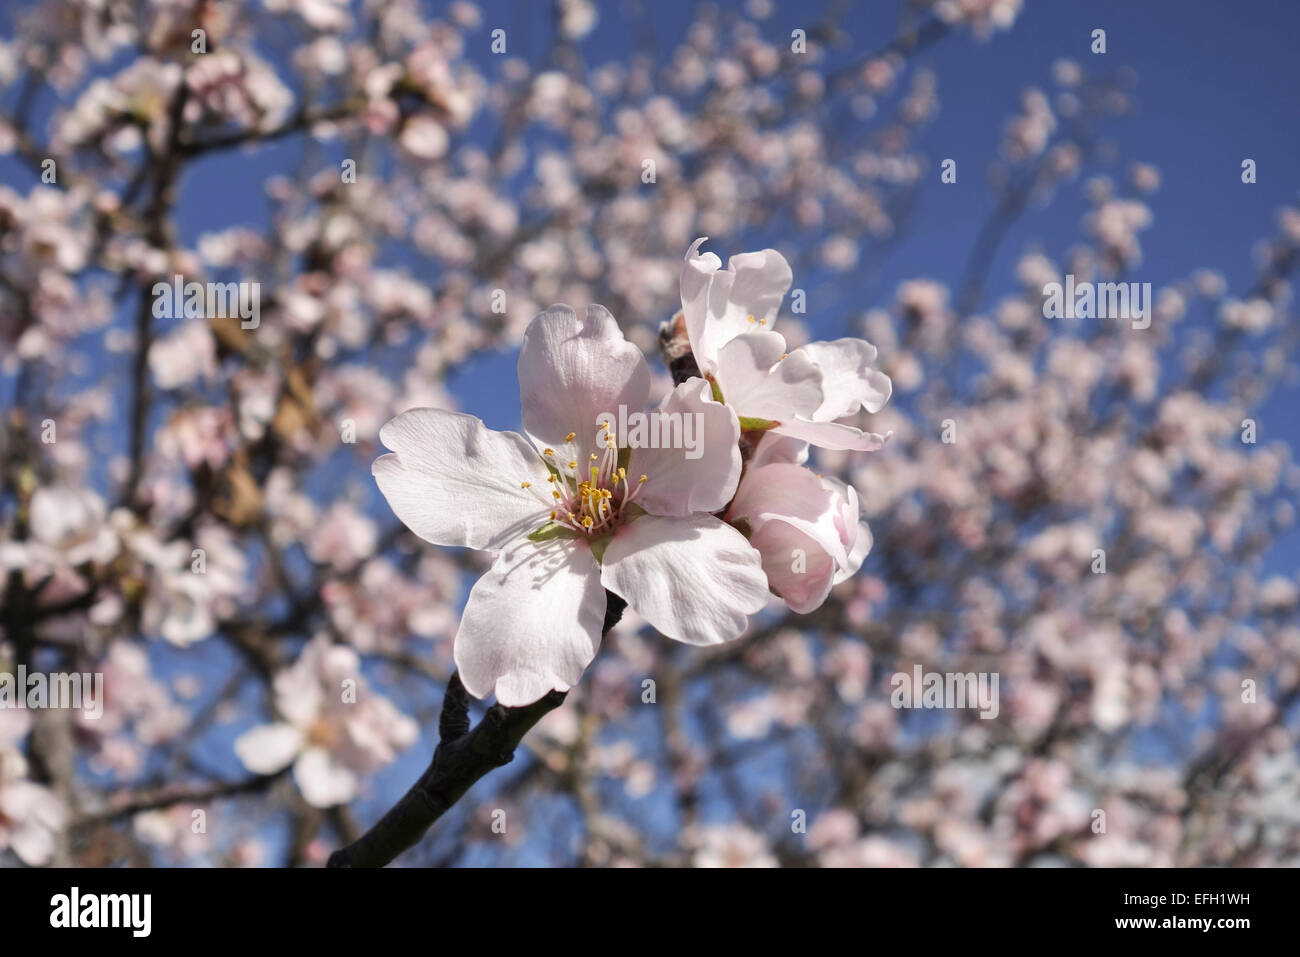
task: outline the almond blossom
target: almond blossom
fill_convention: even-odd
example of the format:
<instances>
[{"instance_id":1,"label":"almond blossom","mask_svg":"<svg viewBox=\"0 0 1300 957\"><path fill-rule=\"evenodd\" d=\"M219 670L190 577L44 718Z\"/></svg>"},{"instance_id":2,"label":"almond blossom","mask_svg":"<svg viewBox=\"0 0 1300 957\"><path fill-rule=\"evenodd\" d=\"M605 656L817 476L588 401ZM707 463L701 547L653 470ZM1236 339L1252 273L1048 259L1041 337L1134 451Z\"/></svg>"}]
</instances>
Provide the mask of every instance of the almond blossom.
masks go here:
<instances>
[{"instance_id":1,"label":"almond blossom","mask_svg":"<svg viewBox=\"0 0 1300 957\"><path fill-rule=\"evenodd\" d=\"M395 513L414 533L434 544L469 547L495 553L495 563L471 591L454 644L455 661L466 689L481 699L493 692L503 705L523 705L573 685L599 650L608 589L666 636L693 645L712 645L736 638L769 597L759 558L737 531L708 513L723 508L735 491L740 472L739 423L729 409L709 400L709 384L696 377L679 386L662 402L660 413L696 415L703 428L699 459L690 459L683 449L619 447L613 428L598 425L621 408L640 411L649 399L650 373L640 349L625 341L612 315L601 305L589 305L583 322L570 307L556 304L534 318L526 331L518 365L525 438L514 432L494 432L473 416L426 408L406 411L382 427L380 439L392 452L374 461L373 475Z\"/></svg>"},{"instance_id":2,"label":"almond blossom","mask_svg":"<svg viewBox=\"0 0 1300 957\"><path fill-rule=\"evenodd\" d=\"M714 396L735 409L745 430L769 430L830 449L874 451L888 438L836 421L859 411L878 412L891 397L890 379L874 367L876 348L862 339L845 338L829 342L813 342L788 353L785 337L773 330L778 309L794 275L782 254L772 249L734 255L724 271L715 253L699 253L702 237L689 248L680 281L683 321L697 367L713 386Z\"/></svg>"},{"instance_id":3,"label":"almond blossom","mask_svg":"<svg viewBox=\"0 0 1300 957\"><path fill-rule=\"evenodd\" d=\"M360 660L354 650L331 643L323 635L308 643L296 663L274 678L275 704L281 720L251 729L234 741L235 752L252 772L271 775L293 764L293 776L307 802L319 808L348 803L358 794L360 776L393 761L398 753L414 744L419 735L417 724L384 697L369 691L361 675Z\"/></svg>"},{"instance_id":4,"label":"almond blossom","mask_svg":"<svg viewBox=\"0 0 1300 957\"><path fill-rule=\"evenodd\" d=\"M0 710L0 851L9 848L28 866L39 866L49 863L55 851L55 836L64 826L66 817L63 805L55 794L27 777L28 763L19 746L31 727L31 719L26 710Z\"/></svg>"}]
</instances>

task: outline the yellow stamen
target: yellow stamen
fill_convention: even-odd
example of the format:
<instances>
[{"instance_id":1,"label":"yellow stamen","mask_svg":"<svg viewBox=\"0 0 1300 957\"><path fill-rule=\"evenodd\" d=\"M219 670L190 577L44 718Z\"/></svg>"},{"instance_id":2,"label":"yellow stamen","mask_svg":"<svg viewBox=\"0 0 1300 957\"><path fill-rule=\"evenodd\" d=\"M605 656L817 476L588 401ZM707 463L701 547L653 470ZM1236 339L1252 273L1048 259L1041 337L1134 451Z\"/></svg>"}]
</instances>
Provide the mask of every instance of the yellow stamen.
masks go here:
<instances>
[{"instance_id":1,"label":"yellow stamen","mask_svg":"<svg viewBox=\"0 0 1300 957\"><path fill-rule=\"evenodd\" d=\"M576 432L571 432L566 435L565 440L567 442L573 441L576 436Z\"/></svg>"}]
</instances>

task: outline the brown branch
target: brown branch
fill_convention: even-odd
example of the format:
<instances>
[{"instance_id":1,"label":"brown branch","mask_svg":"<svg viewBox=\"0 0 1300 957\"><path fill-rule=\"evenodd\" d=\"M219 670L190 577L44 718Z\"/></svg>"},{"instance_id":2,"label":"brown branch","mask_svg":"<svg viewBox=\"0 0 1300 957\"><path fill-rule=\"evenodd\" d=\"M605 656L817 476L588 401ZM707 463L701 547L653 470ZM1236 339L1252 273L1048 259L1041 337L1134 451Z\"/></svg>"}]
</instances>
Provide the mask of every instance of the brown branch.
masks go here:
<instances>
[{"instance_id":1,"label":"brown branch","mask_svg":"<svg viewBox=\"0 0 1300 957\"><path fill-rule=\"evenodd\" d=\"M510 708L495 704L471 730L468 717L469 696L457 674L452 675L444 698L439 725L440 742L429 766L412 788L384 816L359 839L331 854L328 867L382 867L420 841L431 825L459 800L473 784L492 770L510 762L522 738L547 714L562 705L568 692L552 691L532 705ZM607 604L602 637L619 621L627 604L618 596L606 591Z\"/></svg>"}]
</instances>

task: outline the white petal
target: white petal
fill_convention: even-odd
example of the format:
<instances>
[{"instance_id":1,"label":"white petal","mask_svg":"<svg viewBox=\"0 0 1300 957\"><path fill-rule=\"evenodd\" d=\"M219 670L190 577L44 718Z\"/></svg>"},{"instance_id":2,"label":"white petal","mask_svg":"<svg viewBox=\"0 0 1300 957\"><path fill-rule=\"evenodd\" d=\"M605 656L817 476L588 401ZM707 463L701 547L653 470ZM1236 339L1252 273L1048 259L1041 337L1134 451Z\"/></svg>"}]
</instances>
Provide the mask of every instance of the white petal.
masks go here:
<instances>
[{"instance_id":1,"label":"white petal","mask_svg":"<svg viewBox=\"0 0 1300 957\"><path fill-rule=\"evenodd\" d=\"M838 584L857 573L873 545L873 537L867 522L859 522L858 532L850 550L847 564L838 570L832 584Z\"/></svg>"},{"instance_id":2,"label":"white petal","mask_svg":"<svg viewBox=\"0 0 1300 957\"><path fill-rule=\"evenodd\" d=\"M855 413L861 407L872 413L878 412L887 402L892 392L892 384L888 376L871 366L877 355L875 347L862 339L844 338L835 341L809 343L798 350L807 353L822 371L823 403L814 418L821 421L837 419Z\"/></svg>"},{"instance_id":3,"label":"white petal","mask_svg":"<svg viewBox=\"0 0 1300 957\"><path fill-rule=\"evenodd\" d=\"M771 249L735 255L730 259L726 270L720 270L720 260L712 253L698 254L699 247L705 240L700 238L689 249L682 272L680 286L685 322L697 363L705 374L713 372L718 350L736 336L760 328L771 328L782 300L792 281L792 269L781 254Z\"/></svg>"},{"instance_id":4,"label":"white petal","mask_svg":"<svg viewBox=\"0 0 1300 957\"><path fill-rule=\"evenodd\" d=\"M8 840L9 846L23 863L32 867L44 866L52 859L55 848L54 833L48 829L35 824L20 824L11 831Z\"/></svg>"},{"instance_id":5,"label":"white petal","mask_svg":"<svg viewBox=\"0 0 1300 957\"><path fill-rule=\"evenodd\" d=\"M883 435L864 431L846 424L835 422L816 422L800 417L781 420L781 424L771 431L804 441L819 447L833 450L878 451L893 433Z\"/></svg>"},{"instance_id":6,"label":"white petal","mask_svg":"<svg viewBox=\"0 0 1300 957\"><path fill-rule=\"evenodd\" d=\"M822 374L811 358L799 350L784 358L786 345L783 337L775 332L749 333L735 337L719 351L716 378L726 403L732 406L739 416L762 418L781 422L798 417L811 418L822 404Z\"/></svg>"},{"instance_id":7,"label":"white petal","mask_svg":"<svg viewBox=\"0 0 1300 957\"><path fill-rule=\"evenodd\" d=\"M683 315L696 364L703 373L710 374L716 370L716 358L717 348L705 334L709 315L709 296L715 274L721 267L721 260L712 252L699 254L699 247L707 238L700 238L695 241L687 252L680 279L680 293L683 309Z\"/></svg>"},{"instance_id":8,"label":"white petal","mask_svg":"<svg viewBox=\"0 0 1300 957\"><path fill-rule=\"evenodd\" d=\"M524 430L540 448L550 447L584 464L589 453L605 451L597 439L602 414L618 417L620 404L630 412L644 410L649 394L650 372L640 348L627 342L611 314L603 306L589 305L582 323L568 305L556 304L534 318L526 330L518 365ZM577 433L572 444L565 437L570 433Z\"/></svg>"},{"instance_id":9,"label":"white petal","mask_svg":"<svg viewBox=\"0 0 1300 957\"><path fill-rule=\"evenodd\" d=\"M539 498L520 486L527 480L536 488L545 488L548 472L536 450L518 433L492 431L474 416L423 407L405 412L385 424L379 433L382 443L394 451L377 459L371 467L376 481L397 517L420 537L435 544L493 550L539 526L545 518L546 508Z\"/></svg>"},{"instance_id":10,"label":"white petal","mask_svg":"<svg viewBox=\"0 0 1300 957\"><path fill-rule=\"evenodd\" d=\"M314 807L323 808L346 804L353 800L357 792L358 782L354 772L336 761L327 751L319 747L313 747L305 750L295 764L293 775L306 801Z\"/></svg>"},{"instance_id":11,"label":"white petal","mask_svg":"<svg viewBox=\"0 0 1300 957\"><path fill-rule=\"evenodd\" d=\"M301 733L293 726L282 722L278 722L253 728L234 741L234 750L246 767L257 774L272 774L286 767L298 753L304 743Z\"/></svg>"},{"instance_id":12,"label":"white petal","mask_svg":"<svg viewBox=\"0 0 1300 957\"><path fill-rule=\"evenodd\" d=\"M633 482L643 473L648 479L634 501L654 515L680 516L698 512L712 512L723 508L734 495L742 466L739 445L740 427L735 413L729 406L712 401L710 384L700 378L693 378L675 388L657 410L658 414L680 416L682 428L673 432L674 437L685 439L688 430L694 448L687 448L682 440L677 448L642 448L632 450L627 470Z\"/></svg>"},{"instance_id":13,"label":"white petal","mask_svg":"<svg viewBox=\"0 0 1300 957\"><path fill-rule=\"evenodd\" d=\"M464 688L480 699L494 693L501 705L520 706L536 701L552 690L566 691L577 682L599 648L606 604L597 564L585 541L559 540L543 544L524 541L502 552L490 570L480 578L471 591L454 644L454 657Z\"/></svg>"},{"instance_id":14,"label":"white petal","mask_svg":"<svg viewBox=\"0 0 1300 957\"><path fill-rule=\"evenodd\" d=\"M762 609L770 598L759 555L739 532L708 514L696 514L682 519L645 515L617 529L604 553L601 580L606 588L626 599L633 609L667 637L695 645L719 644L740 636L748 624L747 616Z\"/></svg>"}]
</instances>

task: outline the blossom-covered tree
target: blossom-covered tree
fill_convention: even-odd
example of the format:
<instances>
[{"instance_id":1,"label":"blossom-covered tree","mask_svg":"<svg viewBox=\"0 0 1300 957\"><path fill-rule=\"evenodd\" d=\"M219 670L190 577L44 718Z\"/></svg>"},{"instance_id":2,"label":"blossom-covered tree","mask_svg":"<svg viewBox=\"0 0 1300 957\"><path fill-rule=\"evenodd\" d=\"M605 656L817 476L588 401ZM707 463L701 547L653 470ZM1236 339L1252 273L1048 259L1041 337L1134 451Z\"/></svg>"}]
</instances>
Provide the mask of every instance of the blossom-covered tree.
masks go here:
<instances>
[{"instance_id":1,"label":"blossom-covered tree","mask_svg":"<svg viewBox=\"0 0 1300 957\"><path fill-rule=\"evenodd\" d=\"M1293 385L1297 340L1289 288L1300 245L1300 208L1283 205L1246 287L1195 259L1169 279L1146 274L1142 236L1157 221L1160 174L1112 135L1136 110L1132 78L1072 39L1046 76L1024 69L997 157L963 157L956 180L934 143L945 50L987 51L1025 15L1023 0L898 0L874 39L834 5L792 11L766 0L678 10L563 0L541 9L403 0L45 0L8 16L0 46L0 402L0 673L102 674L103 709L0 708L0 859L9 864L309 864L412 863L752 866L1295 864L1300 587L1286 562L1300 477L1268 403ZM988 215L961 261L915 255L877 302L862 293L906 245L920 205L957 186L981 196ZM596 419L620 408L701 416L701 455L628 446ZM896 689L915 673L999 676L997 712L901 707ZM1155 280L1143 322L1047 309L1050 285Z\"/></svg>"}]
</instances>

